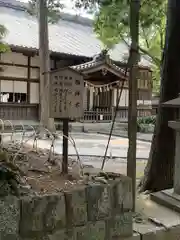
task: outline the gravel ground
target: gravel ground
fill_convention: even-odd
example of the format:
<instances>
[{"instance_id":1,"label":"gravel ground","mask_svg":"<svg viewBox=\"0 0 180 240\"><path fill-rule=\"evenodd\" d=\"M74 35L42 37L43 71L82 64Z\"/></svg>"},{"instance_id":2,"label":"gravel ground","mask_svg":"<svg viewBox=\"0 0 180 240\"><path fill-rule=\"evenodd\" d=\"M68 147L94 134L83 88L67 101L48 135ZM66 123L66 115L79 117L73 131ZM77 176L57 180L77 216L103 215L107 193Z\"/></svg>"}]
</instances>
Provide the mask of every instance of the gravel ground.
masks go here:
<instances>
[{"instance_id":1,"label":"gravel ground","mask_svg":"<svg viewBox=\"0 0 180 240\"><path fill-rule=\"evenodd\" d=\"M117 173L126 174L127 160L125 159L120 158L116 158L110 159L109 157L106 161L104 169L106 171L113 172ZM95 168L100 169L102 164L103 158L104 157L84 156L80 156L80 158L81 162L85 165L92 166ZM137 162L137 179L141 178L143 176L145 165L146 167L147 159L137 159L136 164ZM76 159L76 157L74 155L72 158Z\"/></svg>"}]
</instances>

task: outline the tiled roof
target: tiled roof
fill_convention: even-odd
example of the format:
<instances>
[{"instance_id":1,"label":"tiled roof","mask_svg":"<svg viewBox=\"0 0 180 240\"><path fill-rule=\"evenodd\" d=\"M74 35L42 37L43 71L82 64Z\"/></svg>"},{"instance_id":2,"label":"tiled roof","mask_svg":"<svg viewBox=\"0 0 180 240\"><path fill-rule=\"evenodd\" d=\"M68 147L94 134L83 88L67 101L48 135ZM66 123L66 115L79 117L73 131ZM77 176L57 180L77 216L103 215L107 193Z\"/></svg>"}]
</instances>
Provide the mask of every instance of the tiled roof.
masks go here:
<instances>
[{"instance_id":1,"label":"tiled roof","mask_svg":"<svg viewBox=\"0 0 180 240\"><path fill-rule=\"evenodd\" d=\"M120 76L124 77L125 71L124 69L118 66L113 63L112 62L109 58L110 57L107 57L103 60L99 60L93 59L92 61L85 63L73 66L70 66L74 69L76 69L76 70L81 72L83 73L87 72L85 71L91 69L98 67L103 67L101 68L107 67L113 70L118 74L116 75L122 75ZM128 72L127 75L128 77Z\"/></svg>"},{"instance_id":2,"label":"tiled roof","mask_svg":"<svg viewBox=\"0 0 180 240\"><path fill-rule=\"evenodd\" d=\"M102 49L102 45L93 32L93 29L90 20L85 18L80 18L76 16L67 14L62 14L62 18L58 24L49 25L49 46L51 51L56 52L75 55L87 57L91 58L95 55L100 53ZM38 26L37 19L34 17L29 15L25 10L25 5L14 0L0 0L0 24L4 25L7 29L8 33L4 40L7 44L16 46L21 47L25 47L34 49L38 49ZM128 50L127 45L120 43L110 52L110 56L112 60L117 61L122 61L124 54L127 54ZM141 62L142 65L147 66L150 64L144 59Z\"/></svg>"},{"instance_id":3,"label":"tiled roof","mask_svg":"<svg viewBox=\"0 0 180 240\"><path fill-rule=\"evenodd\" d=\"M178 107L179 109L180 105L180 96L179 96L176 98L163 103L164 106L171 107Z\"/></svg>"}]
</instances>

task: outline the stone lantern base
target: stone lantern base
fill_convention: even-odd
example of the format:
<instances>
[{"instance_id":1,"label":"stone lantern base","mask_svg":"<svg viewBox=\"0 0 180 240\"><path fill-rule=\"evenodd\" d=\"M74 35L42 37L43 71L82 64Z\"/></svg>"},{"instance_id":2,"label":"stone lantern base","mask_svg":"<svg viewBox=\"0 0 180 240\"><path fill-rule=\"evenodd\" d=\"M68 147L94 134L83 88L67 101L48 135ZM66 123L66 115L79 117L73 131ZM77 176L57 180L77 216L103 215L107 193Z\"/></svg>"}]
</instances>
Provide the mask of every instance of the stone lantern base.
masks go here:
<instances>
[{"instance_id":1,"label":"stone lantern base","mask_svg":"<svg viewBox=\"0 0 180 240\"><path fill-rule=\"evenodd\" d=\"M175 189L166 189L168 190L164 190L159 192L153 193L150 195L151 199L152 200L159 204L160 204L177 212L180 213L180 195L175 193L174 190Z\"/></svg>"},{"instance_id":2,"label":"stone lantern base","mask_svg":"<svg viewBox=\"0 0 180 240\"><path fill-rule=\"evenodd\" d=\"M178 120L176 121L169 121L168 126L177 132L176 133L176 142L175 157L174 176L174 184L173 189L169 189L158 192L151 194L151 199L156 202L172 209L180 213L180 121Z\"/></svg>"}]
</instances>

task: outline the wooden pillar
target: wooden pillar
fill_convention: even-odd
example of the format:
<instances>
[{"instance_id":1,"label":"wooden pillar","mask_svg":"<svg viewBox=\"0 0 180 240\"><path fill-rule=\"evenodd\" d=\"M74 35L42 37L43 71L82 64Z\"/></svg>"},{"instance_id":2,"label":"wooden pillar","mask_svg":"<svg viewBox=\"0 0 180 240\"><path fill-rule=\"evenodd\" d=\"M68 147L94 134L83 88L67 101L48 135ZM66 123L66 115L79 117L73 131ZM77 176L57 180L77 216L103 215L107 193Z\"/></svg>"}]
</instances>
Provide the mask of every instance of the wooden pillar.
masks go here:
<instances>
[{"instance_id":1,"label":"wooden pillar","mask_svg":"<svg viewBox=\"0 0 180 240\"><path fill-rule=\"evenodd\" d=\"M87 96L88 90L86 86L84 88L83 101L83 107L86 111L87 108L87 106L88 94Z\"/></svg>"},{"instance_id":2,"label":"wooden pillar","mask_svg":"<svg viewBox=\"0 0 180 240\"><path fill-rule=\"evenodd\" d=\"M112 106L116 106L117 102L117 89L113 89L112 98Z\"/></svg>"},{"instance_id":3,"label":"wooden pillar","mask_svg":"<svg viewBox=\"0 0 180 240\"><path fill-rule=\"evenodd\" d=\"M93 105L93 89L94 88L90 87L90 94L89 105L90 111L92 109Z\"/></svg>"},{"instance_id":4,"label":"wooden pillar","mask_svg":"<svg viewBox=\"0 0 180 240\"><path fill-rule=\"evenodd\" d=\"M29 104L30 102L30 85L31 71L31 56L28 56L28 62L27 77L27 98L26 100Z\"/></svg>"}]
</instances>

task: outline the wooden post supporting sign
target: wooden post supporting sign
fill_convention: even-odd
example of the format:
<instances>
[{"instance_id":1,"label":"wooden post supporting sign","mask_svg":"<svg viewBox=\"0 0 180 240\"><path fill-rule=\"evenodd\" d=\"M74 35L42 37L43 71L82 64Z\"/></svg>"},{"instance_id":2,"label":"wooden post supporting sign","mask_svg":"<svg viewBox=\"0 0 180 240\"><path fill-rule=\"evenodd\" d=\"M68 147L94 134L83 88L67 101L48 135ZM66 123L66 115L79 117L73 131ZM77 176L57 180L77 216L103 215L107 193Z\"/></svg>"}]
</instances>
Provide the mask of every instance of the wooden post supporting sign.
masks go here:
<instances>
[{"instance_id":1,"label":"wooden post supporting sign","mask_svg":"<svg viewBox=\"0 0 180 240\"><path fill-rule=\"evenodd\" d=\"M68 173L68 143L69 127L69 119L67 118L68 119L63 119L63 156L62 171L65 175L66 174Z\"/></svg>"},{"instance_id":2,"label":"wooden post supporting sign","mask_svg":"<svg viewBox=\"0 0 180 240\"><path fill-rule=\"evenodd\" d=\"M61 119L63 123L63 154L62 173L67 175L68 171L68 138L69 124L69 120L72 119L81 118L83 115L83 100L84 86L84 82L83 75L72 69L67 67L67 68L58 69L50 73L50 77L49 98L49 117L56 119Z\"/></svg>"}]
</instances>

